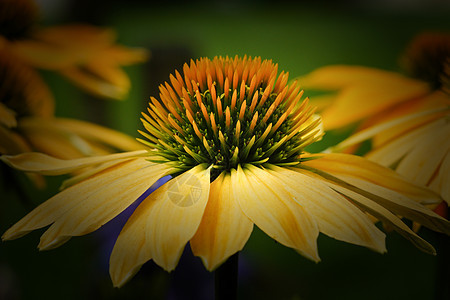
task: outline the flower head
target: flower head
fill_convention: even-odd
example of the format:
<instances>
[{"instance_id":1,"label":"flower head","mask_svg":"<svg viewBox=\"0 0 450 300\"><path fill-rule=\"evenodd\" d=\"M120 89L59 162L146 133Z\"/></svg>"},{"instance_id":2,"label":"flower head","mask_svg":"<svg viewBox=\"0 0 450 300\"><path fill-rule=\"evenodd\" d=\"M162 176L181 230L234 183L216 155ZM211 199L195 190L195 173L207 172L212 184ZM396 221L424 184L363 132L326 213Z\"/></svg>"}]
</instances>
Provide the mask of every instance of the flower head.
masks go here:
<instances>
[{"instance_id":1,"label":"flower head","mask_svg":"<svg viewBox=\"0 0 450 300\"><path fill-rule=\"evenodd\" d=\"M338 93L330 97L330 106L323 111L324 120L330 129L338 128L358 121L362 121L354 135L330 149L335 152L344 151L350 147L368 139L372 141L372 149L364 155L371 160L394 169L417 184L428 186L441 195L446 202L450 204L450 191L447 184L450 174L450 134L450 90L448 84L450 80L450 35L427 33L416 37L407 48L402 60L403 64L410 75L420 79L414 79L397 73L369 68L348 66L332 66L317 70L299 80L309 88L336 89ZM344 84L343 77L348 79Z\"/></svg>"},{"instance_id":2,"label":"flower head","mask_svg":"<svg viewBox=\"0 0 450 300\"><path fill-rule=\"evenodd\" d=\"M433 247L413 232L396 215L404 216L440 232L450 233L450 223L424 207L421 203L436 203L440 198L430 190L413 185L391 170L356 156L344 154L328 154L312 155L305 152L304 147L322 136L320 118L314 116L306 101L300 101L302 93L296 82L288 85L288 73L277 74L277 66L270 61L247 57L241 58L216 57L212 60L203 58L184 65L182 74L170 75L170 82L160 86L160 99L152 98L143 120L147 132L142 132L149 150L138 151L72 160L61 160L35 153L0 157L3 161L17 169L49 175L63 174L90 166L90 170L68 180L61 192L42 204L4 233L3 239L14 239L36 229L51 225L41 238L39 248L43 250L59 246L74 236L83 235L96 230L128 207L158 179L169 174L174 177L143 200L122 229L111 254L110 271L114 285L121 286L135 274L145 262L151 259L168 271L175 268L185 246L189 242L194 254L201 257L206 268L211 271L244 247L255 225L281 244L292 248L313 261L319 261L316 239L320 232L339 240L367 247L379 252L385 252L384 234L373 223L369 214L389 224L423 251L434 253Z\"/></svg>"},{"instance_id":3,"label":"flower head","mask_svg":"<svg viewBox=\"0 0 450 300\"><path fill-rule=\"evenodd\" d=\"M305 147L322 137L320 118L313 114L313 109L307 105L307 101L300 102L303 92L297 84L287 85L288 73L283 72L277 77L277 66L270 61L245 57L236 59L227 58L203 59L184 66L184 77L177 72L170 77L171 85L160 86L160 102L152 96L148 114L144 114L143 122L147 132L140 132L149 140L143 142L158 151L149 152L156 160L169 162L172 166L183 171L204 163L213 166L213 179L223 171L229 171L241 164L250 164L258 166L267 163L286 166L296 164L301 160L300 155Z\"/></svg>"},{"instance_id":4,"label":"flower head","mask_svg":"<svg viewBox=\"0 0 450 300\"><path fill-rule=\"evenodd\" d=\"M94 95L111 99L124 99L128 94L131 85L128 76L120 67L146 61L148 58L148 51L138 48L133 49L116 44L116 35L113 30L82 24L77 24L40 28L37 23L38 9L34 1L30 0L6 0L0 2L0 47L7 47L24 62L34 68L58 72L86 91Z\"/></svg>"}]
</instances>

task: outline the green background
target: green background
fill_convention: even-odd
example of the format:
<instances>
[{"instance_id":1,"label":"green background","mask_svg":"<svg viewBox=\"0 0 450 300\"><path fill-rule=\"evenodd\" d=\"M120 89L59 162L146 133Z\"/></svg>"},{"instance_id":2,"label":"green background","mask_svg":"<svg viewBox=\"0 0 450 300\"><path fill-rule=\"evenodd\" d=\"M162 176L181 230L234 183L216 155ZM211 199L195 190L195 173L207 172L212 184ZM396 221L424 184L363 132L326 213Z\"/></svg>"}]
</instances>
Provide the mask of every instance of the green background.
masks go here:
<instances>
[{"instance_id":1,"label":"green background","mask_svg":"<svg viewBox=\"0 0 450 300\"><path fill-rule=\"evenodd\" d=\"M57 116L72 117L96 122L137 136L136 130L142 128L139 122L140 111L144 110L150 95L157 95L157 86L167 80L170 72L192 58L241 55L260 56L279 63L279 70L290 71L290 78L305 74L321 66L332 64L356 64L398 71L398 58L407 43L417 34L424 31L450 31L450 6L426 6L427 1L413 1L424 6L381 5L374 1L318 2L224 1L159 3L132 1L75 1L62 11L44 13L42 21L45 25L86 22L115 29L121 44L148 48L153 55L148 63L125 68L133 83L129 97L124 101L108 101L90 97L56 74L42 72L57 100ZM364 248L343 243L321 235L318 240L321 262L317 264L306 259L292 250L276 243L255 227L254 233L240 255L239 299L438 299L441 292L448 289L450 279L441 275L448 272L448 258L441 253L436 257L424 254L394 232L387 234L387 254L379 254ZM199 259L186 250L176 271L169 274L150 262L146 264L136 277L120 289L113 288L107 270L107 253L104 235L97 233L75 238L57 249L43 252L36 249L42 229L20 239L0 243L0 295L13 299L213 299L213 274L205 271ZM1 172L0 231L3 232L32 208L52 195L62 178L50 178L49 188L40 192L32 188L22 174ZM308 150L317 152L347 135L347 131L327 133L323 141ZM423 228L419 233L439 250L442 239L434 233Z\"/></svg>"}]
</instances>

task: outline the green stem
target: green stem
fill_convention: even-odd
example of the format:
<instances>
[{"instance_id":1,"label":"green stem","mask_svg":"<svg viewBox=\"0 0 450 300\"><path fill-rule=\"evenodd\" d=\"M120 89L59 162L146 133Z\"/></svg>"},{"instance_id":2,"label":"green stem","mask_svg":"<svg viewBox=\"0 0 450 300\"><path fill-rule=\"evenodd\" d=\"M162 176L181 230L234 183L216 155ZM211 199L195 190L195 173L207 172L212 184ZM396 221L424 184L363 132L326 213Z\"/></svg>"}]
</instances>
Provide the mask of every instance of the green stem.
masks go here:
<instances>
[{"instance_id":1,"label":"green stem","mask_svg":"<svg viewBox=\"0 0 450 300\"><path fill-rule=\"evenodd\" d=\"M215 271L215 300L230 300L237 299L238 272L238 258L239 252L233 255Z\"/></svg>"}]
</instances>

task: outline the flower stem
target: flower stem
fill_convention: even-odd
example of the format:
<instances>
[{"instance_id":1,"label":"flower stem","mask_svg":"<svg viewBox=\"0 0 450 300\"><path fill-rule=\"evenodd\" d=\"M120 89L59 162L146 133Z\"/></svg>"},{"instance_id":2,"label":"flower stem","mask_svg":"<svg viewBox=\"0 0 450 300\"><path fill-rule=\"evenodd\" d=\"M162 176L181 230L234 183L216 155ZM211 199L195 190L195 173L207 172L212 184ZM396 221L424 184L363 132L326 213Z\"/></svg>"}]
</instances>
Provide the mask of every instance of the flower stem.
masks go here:
<instances>
[{"instance_id":1,"label":"flower stem","mask_svg":"<svg viewBox=\"0 0 450 300\"><path fill-rule=\"evenodd\" d=\"M238 253L233 255L215 271L215 300L230 300L237 299L238 272Z\"/></svg>"}]
</instances>

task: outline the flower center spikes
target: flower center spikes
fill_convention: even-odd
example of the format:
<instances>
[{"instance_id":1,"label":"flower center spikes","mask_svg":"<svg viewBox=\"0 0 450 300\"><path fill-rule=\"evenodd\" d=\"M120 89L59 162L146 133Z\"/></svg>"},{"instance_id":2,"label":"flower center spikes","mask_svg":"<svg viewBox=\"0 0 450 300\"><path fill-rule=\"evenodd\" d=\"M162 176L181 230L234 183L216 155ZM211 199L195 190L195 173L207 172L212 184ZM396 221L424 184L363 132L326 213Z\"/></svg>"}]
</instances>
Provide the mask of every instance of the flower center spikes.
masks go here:
<instances>
[{"instance_id":1,"label":"flower center spikes","mask_svg":"<svg viewBox=\"0 0 450 300\"><path fill-rule=\"evenodd\" d=\"M296 83L287 86L288 73L277 74L278 66L270 61L259 58L227 58L217 57L212 60L204 58L184 64L182 76L177 70L174 75L170 75L170 82L160 86L160 100L151 97L147 114L143 114L143 124L148 132L140 132L147 140L140 140L157 151L149 151L153 161L170 161L177 167L184 170L203 163L214 165L214 169L221 171L233 169L239 164L250 163L256 165L266 163L281 165L298 163L304 147L319 139L322 135L320 119L313 115L313 110L307 105L307 101L300 101L303 92Z\"/></svg>"}]
</instances>

